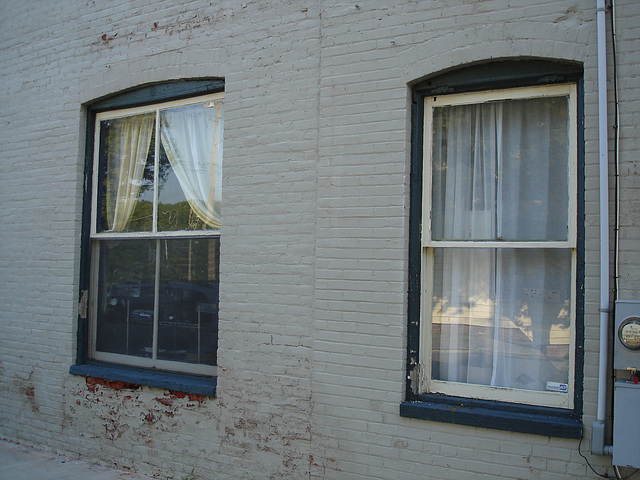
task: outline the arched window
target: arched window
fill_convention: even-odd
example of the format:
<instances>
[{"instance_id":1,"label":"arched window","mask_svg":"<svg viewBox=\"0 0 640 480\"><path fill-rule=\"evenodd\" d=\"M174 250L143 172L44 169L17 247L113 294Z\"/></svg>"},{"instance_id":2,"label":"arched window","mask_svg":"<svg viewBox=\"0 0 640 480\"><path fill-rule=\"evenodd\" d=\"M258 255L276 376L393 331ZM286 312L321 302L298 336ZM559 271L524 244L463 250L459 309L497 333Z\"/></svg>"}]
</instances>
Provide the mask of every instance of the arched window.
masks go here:
<instances>
[{"instance_id":1,"label":"arched window","mask_svg":"<svg viewBox=\"0 0 640 480\"><path fill-rule=\"evenodd\" d=\"M219 255L222 197L223 128L224 83L220 80L200 80L148 86L90 104L87 164L85 215L83 295L87 308L81 308L81 321L86 321L86 353L79 363L94 362L160 371L215 376L217 364L218 324Z\"/></svg>"},{"instance_id":2,"label":"arched window","mask_svg":"<svg viewBox=\"0 0 640 480\"><path fill-rule=\"evenodd\" d=\"M580 86L581 68L575 65L537 60L486 63L428 78L414 87L415 112L414 119L412 238L411 281L410 398L414 400L440 398L446 401L470 400L494 409L499 405L522 410L528 406L546 408L563 418L574 418L581 388L576 382L578 315L582 301L578 293L581 281L579 202Z\"/></svg>"}]
</instances>

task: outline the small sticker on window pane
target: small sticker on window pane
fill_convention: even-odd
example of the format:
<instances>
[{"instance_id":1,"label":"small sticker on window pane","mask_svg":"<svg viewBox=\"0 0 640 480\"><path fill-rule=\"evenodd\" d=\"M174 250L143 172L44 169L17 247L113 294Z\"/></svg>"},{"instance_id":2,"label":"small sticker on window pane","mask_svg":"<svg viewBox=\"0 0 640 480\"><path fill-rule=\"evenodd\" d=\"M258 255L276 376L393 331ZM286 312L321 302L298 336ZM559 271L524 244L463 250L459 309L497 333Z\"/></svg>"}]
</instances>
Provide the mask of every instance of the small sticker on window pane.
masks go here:
<instances>
[{"instance_id":1,"label":"small sticker on window pane","mask_svg":"<svg viewBox=\"0 0 640 480\"><path fill-rule=\"evenodd\" d=\"M567 393L568 391L568 385L564 383L552 382L547 382L546 390Z\"/></svg>"}]
</instances>

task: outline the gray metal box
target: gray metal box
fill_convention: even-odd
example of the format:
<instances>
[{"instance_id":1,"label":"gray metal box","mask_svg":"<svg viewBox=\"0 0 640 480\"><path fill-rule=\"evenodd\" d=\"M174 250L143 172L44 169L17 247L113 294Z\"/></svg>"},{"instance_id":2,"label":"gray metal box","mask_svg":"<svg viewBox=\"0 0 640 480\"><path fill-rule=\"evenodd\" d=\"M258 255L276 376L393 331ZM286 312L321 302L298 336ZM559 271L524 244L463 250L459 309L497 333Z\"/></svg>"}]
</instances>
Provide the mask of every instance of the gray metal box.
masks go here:
<instances>
[{"instance_id":1,"label":"gray metal box","mask_svg":"<svg viewBox=\"0 0 640 480\"><path fill-rule=\"evenodd\" d=\"M640 386L627 381L616 381L614 385L613 448L613 464L620 466L640 468Z\"/></svg>"}]
</instances>

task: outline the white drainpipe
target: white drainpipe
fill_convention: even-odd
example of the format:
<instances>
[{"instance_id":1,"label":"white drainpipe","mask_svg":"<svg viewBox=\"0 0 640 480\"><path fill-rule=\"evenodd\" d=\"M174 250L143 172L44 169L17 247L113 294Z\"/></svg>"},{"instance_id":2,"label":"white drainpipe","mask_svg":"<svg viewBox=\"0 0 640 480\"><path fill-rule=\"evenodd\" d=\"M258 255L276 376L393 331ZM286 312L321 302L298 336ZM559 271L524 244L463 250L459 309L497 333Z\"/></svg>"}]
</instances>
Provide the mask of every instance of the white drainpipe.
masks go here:
<instances>
[{"instance_id":1,"label":"white drainpipe","mask_svg":"<svg viewBox=\"0 0 640 480\"><path fill-rule=\"evenodd\" d=\"M606 51L606 13L605 0L597 0L597 59L598 71L599 169L600 213L600 330L597 416L592 425L591 454L602 455L611 454L611 446L605 444L607 393L608 365L609 318L611 310L610 306L609 267L609 236L608 153L607 84Z\"/></svg>"}]
</instances>

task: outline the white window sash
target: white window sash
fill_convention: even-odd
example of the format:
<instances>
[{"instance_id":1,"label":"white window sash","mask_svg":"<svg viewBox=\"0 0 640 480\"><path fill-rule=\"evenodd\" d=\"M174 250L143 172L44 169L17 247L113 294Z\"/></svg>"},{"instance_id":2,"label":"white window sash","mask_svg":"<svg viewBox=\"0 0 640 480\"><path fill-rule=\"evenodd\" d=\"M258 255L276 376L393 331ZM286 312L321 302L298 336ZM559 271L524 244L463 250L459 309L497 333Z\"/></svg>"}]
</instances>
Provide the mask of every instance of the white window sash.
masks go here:
<instances>
[{"instance_id":1,"label":"white window sash","mask_svg":"<svg viewBox=\"0 0 640 480\"><path fill-rule=\"evenodd\" d=\"M420 342L419 388L421 392L438 393L455 396L564 408L573 408L575 365L575 292L577 229L577 183L576 179L577 157L577 125L576 86L571 84L542 87L531 87L487 92L431 97L425 99L424 135L423 215L421 238L422 249L422 280ZM504 100L548 97L567 96L569 100L568 107L569 120L568 131L569 139L567 239L562 241L523 241L433 240L431 231L432 165L432 107L437 106L462 105ZM549 391L529 390L436 380L431 378L432 364L432 321L434 281L433 274L434 265L433 258L434 248L495 249L567 249L571 251L571 284L570 327L567 393Z\"/></svg>"},{"instance_id":2,"label":"white window sash","mask_svg":"<svg viewBox=\"0 0 640 480\"><path fill-rule=\"evenodd\" d=\"M432 326L430 313L433 308L432 296L433 288L433 276L425 273L433 271L433 249L425 249L422 262L422 289L421 302L422 320L420 324L420 340L419 384L421 392L436 393L460 397L503 401L524 404L545 406L570 409L574 407L575 367L575 309L576 287L575 281L571 283L570 327L571 331L569 347L569 363L568 390L567 394L553 392L533 391L472 384L441 381L431 379L432 363ZM572 250L571 278L576 278L576 251Z\"/></svg>"},{"instance_id":3,"label":"white window sash","mask_svg":"<svg viewBox=\"0 0 640 480\"><path fill-rule=\"evenodd\" d=\"M93 187L91 202L91 215L90 238L93 240L89 303L89 353L91 358L100 361L136 367L164 369L170 371L203 375L217 375L217 366L157 359L158 337L158 315L154 313L153 346L153 358L146 358L128 355L96 351L97 335L98 283L99 278L100 240L143 240L213 238L220 238L220 228L203 230L158 231L156 222L158 197L157 195L159 146L160 142L158 122L159 112L166 109L209 102L218 102L224 98L224 93L217 93L187 99L167 102L146 106L130 108L97 113L95 121L94 148L94 157L92 177ZM106 120L117 119L152 112L156 115L156 132L153 209L153 221L152 232L121 232L113 231L97 232L98 206L98 191L100 147L100 123ZM158 312L158 275L159 263L156 258L156 286L154 312ZM221 137L221 132L217 132L218 137ZM157 254L160 249L156 247ZM217 138L220 143L222 138Z\"/></svg>"}]
</instances>

